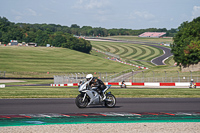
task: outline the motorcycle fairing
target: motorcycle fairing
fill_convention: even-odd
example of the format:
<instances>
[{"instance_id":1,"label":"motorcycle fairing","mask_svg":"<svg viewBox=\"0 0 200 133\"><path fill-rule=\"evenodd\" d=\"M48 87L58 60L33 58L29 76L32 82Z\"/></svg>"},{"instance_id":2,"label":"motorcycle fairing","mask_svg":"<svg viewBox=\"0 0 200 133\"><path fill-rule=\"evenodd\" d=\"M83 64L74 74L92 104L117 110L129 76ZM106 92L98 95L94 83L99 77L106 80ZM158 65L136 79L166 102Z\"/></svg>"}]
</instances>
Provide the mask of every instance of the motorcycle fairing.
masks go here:
<instances>
[{"instance_id":1,"label":"motorcycle fairing","mask_svg":"<svg viewBox=\"0 0 200 133\"><path fill-rule=\"evenodd\" d=\"M96 91L92 90L87 90L86 93L90 98L90 101L88 105L93 104L99 104L100 102L100 96Z\"/></svg>"}]
</instances>

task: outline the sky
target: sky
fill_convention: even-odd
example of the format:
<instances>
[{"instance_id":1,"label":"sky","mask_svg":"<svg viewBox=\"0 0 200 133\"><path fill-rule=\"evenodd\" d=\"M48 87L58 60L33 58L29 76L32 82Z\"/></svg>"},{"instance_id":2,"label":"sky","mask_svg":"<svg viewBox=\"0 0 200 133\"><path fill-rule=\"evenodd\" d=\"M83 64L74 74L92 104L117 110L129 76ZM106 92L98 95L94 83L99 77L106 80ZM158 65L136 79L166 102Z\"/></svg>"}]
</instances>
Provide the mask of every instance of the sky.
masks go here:
<instances>
[{"instance_id":1,"label":"sky","mask_svg":"<svg viewBox=\"0 0 200 133\"><path fill-rule=\"evenodd\" d=\"M165 28L169 29L174 28L178 28L182 22L191 21L195 18L200 16L200 0L0 0L0 16L5 17L10 21L16 23L28 23L32 24L36 23L41 24L45 23L48 24L59 24L63 26L71 26L72 24L76 24L80 26L80 27L85 26L100 27L108 29L117 28L135 29L158 28Z\"/></svg>"}]
</instances>

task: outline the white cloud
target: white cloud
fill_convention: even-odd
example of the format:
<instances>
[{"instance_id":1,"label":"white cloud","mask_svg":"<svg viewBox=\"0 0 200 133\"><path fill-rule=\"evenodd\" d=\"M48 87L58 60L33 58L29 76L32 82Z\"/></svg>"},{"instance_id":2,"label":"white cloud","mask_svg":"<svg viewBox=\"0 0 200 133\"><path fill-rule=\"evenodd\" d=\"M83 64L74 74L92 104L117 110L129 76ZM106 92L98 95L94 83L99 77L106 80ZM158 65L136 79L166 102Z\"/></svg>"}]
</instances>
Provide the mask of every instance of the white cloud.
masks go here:
<instances>
[{"instance_id":1,"label":"white cloud","mask_svg":"<svg viewBox=\"0 0 200 133\"><path fill-rule=\"evenodd\" d=\"M35 17L37 16L41 16L41 14L39 14L35 11L33 9L27 8L27 9L20 11L18 11L14 9L11 10L12 14L14 14L15 21L16 19L17 21L23 19L24 17L31 16L35 16Z\"/></svg>"},{"instance_id":2,"label":"white cloud","mask_svg":"<svg viewBox=\"0 0 200 133\"><path fill-rule=\"evenodd\" d=\"M29 11L29 15L36 16L37 16L37 13L33 10L29 8L27 10Z\"/></svg>"},{"instance_id":3,"label":"white cloud","mask_svg":"<svg viewBox=\"0 0 200 133\"><path fill-rule=\"evenodd\" d=\"M139 19L137 18L148 20L153 19L156 17L154 15L148 12L144 11L136 11L132 13L131 13L129 17L131 19Z\"/></svg>"},{"instance_id":4,"label":"white cloud","mask_svg":"<svg viewBox=\"0 0 200 133\"><path fill-rule=\"evenodd\" d=\"M55 0L51 0L51 3L56 4L58 2Z\"/></svg>"},{"instance_id":5,"label":"white cloud","mask_svg":"<svg viewBox=\"0 0 200 133\"><path fill-rule=\"evenodd\" d=\"M95 18L94 19L98 22L106 22L108 20L106 16L95 16Z\"/></svg>"},{"instance_id":6,"label":"white cloud","mask_svg":"<svg viewBox=\"0 0 200 133\"><path fill-rule=\"evenodd\" d=\"M109 12L108 7L110 4L110 0L79 0L71 7L75 9L75 10L79 9L81 12L88 13L91 15L89 16L93 16L90 20L96 23L102 22L106 22L107 21L109 16L108 14Z\"/></svg>"},{"instance_id":7,"label":"white cloud","mask_svg":"<svg viewBox=\"0 0 200 133\"><path fill-rule=\"evenodd\" d=\"M11 11L13 14L21 16L24 15L24 14L19 11L15 10L16 9L11 9Z\"/></svg>"},{"instance_id":8,"label":"white cloud","mask_svg":"<svg viewBox=\"0 0 200 133\"><path fill-rule=\"evenodd\" d=\"M100 15L104 15L107 14L107 11L103 10L99 10L96 12Z\"/></svg>"},{"instance_id":9,"label":"white cloud","mask_svg":"<svg viewBox=\"0 0 200 133\"><path fill-rule=\"evenodd\" d=\"M14 14L15 21L16 19L17 21L22 19L22 16L24 16L24 13L21 12L14 9L11 9L11 13Z\"/></svg>"},{"instance_id":10,"label":"white cloud","mask_svg":"<svg viewBox=\"0 0 200 133\"><path fill-rule=\"evenodd\" d=\"M82 4L84 1L85 0L80 0L76 3L78 4Z\"/></svg>"},{"instance_id":11,"label":"white cloud","mask_svg":"<svg viewBox=\"0 0 200 133\"><path fill-rule=\"evenodd\" d=\"M200 6L194 6L193 8L192 15L192 19L193 19L200 16Z\"/></svg>"},{"instance_id":12,"label":"white cloud","mask_svg":"<svg viewBox=\"0 0 200 133\"><path fill-rule=\"evenodd\" d=\"M105 6L109 4L108 0L78 0L78 2L76 2L74 6L71 8L78 8L87 9L91 9L100 8Z\"/></svg>"},{"instance_id":13,"label":"white cloud","mask_svg":"<svg viewBox=\"0 0 200 133\"><path fill-rule=\"evenodd\" d=\"M17 20L17 21L22 19L22 16L15 16L15 20Z\"/></svg>"}]
</instances>

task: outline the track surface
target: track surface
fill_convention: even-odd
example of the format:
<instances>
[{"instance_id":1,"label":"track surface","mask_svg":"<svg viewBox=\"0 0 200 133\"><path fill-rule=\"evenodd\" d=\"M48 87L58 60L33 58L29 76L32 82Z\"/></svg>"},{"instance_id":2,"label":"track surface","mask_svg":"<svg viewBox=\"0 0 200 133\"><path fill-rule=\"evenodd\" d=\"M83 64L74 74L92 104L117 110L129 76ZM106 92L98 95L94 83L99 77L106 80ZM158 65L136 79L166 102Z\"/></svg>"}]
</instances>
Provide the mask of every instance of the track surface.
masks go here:
<instances>
[{"instance_id":1,"label":"track surface","mask_svg":"<svg viewBox=\"0 0 200 133\"><path fill-rule=\"evenodd\" d=\"M86 108L82 109L77 108L75 104L75 99L73 98L67 98L65 99L0 99L0 114L24 114L53 113L92 113L113 112L200 112L200 98L117 98L117 103L115 108L107 108L103 106L99 105L95 106L90 106Z\"/></svg>"}]
</instances>

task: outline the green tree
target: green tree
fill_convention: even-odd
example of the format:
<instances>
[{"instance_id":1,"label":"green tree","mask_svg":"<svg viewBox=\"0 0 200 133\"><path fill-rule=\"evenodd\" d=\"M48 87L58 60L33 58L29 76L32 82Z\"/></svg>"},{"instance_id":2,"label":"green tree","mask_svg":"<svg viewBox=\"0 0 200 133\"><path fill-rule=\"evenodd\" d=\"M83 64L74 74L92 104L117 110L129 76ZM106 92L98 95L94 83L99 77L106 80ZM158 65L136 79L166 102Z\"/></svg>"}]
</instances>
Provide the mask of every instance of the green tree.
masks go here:
<instances>
[{"instance_id":1,"label":"green tree","mask_svg":"<svg viewBox=\"0 0 200 133\"><path fill-rule=\"evenodd\" d=\"M63 43L66 43L67 41L65 35L64 36L62 32L56 32L54 35L53 39L51 43L54 45L52 46L61 47L62 47Z\"/></svg>"},{"instance_id":2,"label":"green tree","mask_svg":"<svg viewBox=\"0 0 200 133\"><path fill-rule=\"evenodd\" d=\"M71 27L72 28L79 28L81 27L76 24L72 24Z\"/></svg>"},{"instance_id":3,"label":"green tree","mask_svg":"<svg viewBox=\"0 0 200 133\"><path fill-rule=\"evenodd\" d=\"M174 55L174 59L177 63L177 65L181 64L184 65L195 64L199 62L200 60L200 23L200 17L197 18L190 22L183 22L178 28L179 31L177 33L173 39L174 39L174 42L172 46L171 45L172 51L172 52Z\"/></svg>"},{"instance_id":4,"label":"green tree","mask_svg":"<svg viewBox=\"0 0 200 133\"><path fill-rule=\"evenodd\" d=\"M36 36L35 41L38 45L43 46L45 46L48 42L49 37L47 33L42 31L43 30L39 30L36 32Z\"/></svg>"}]
</instances>

